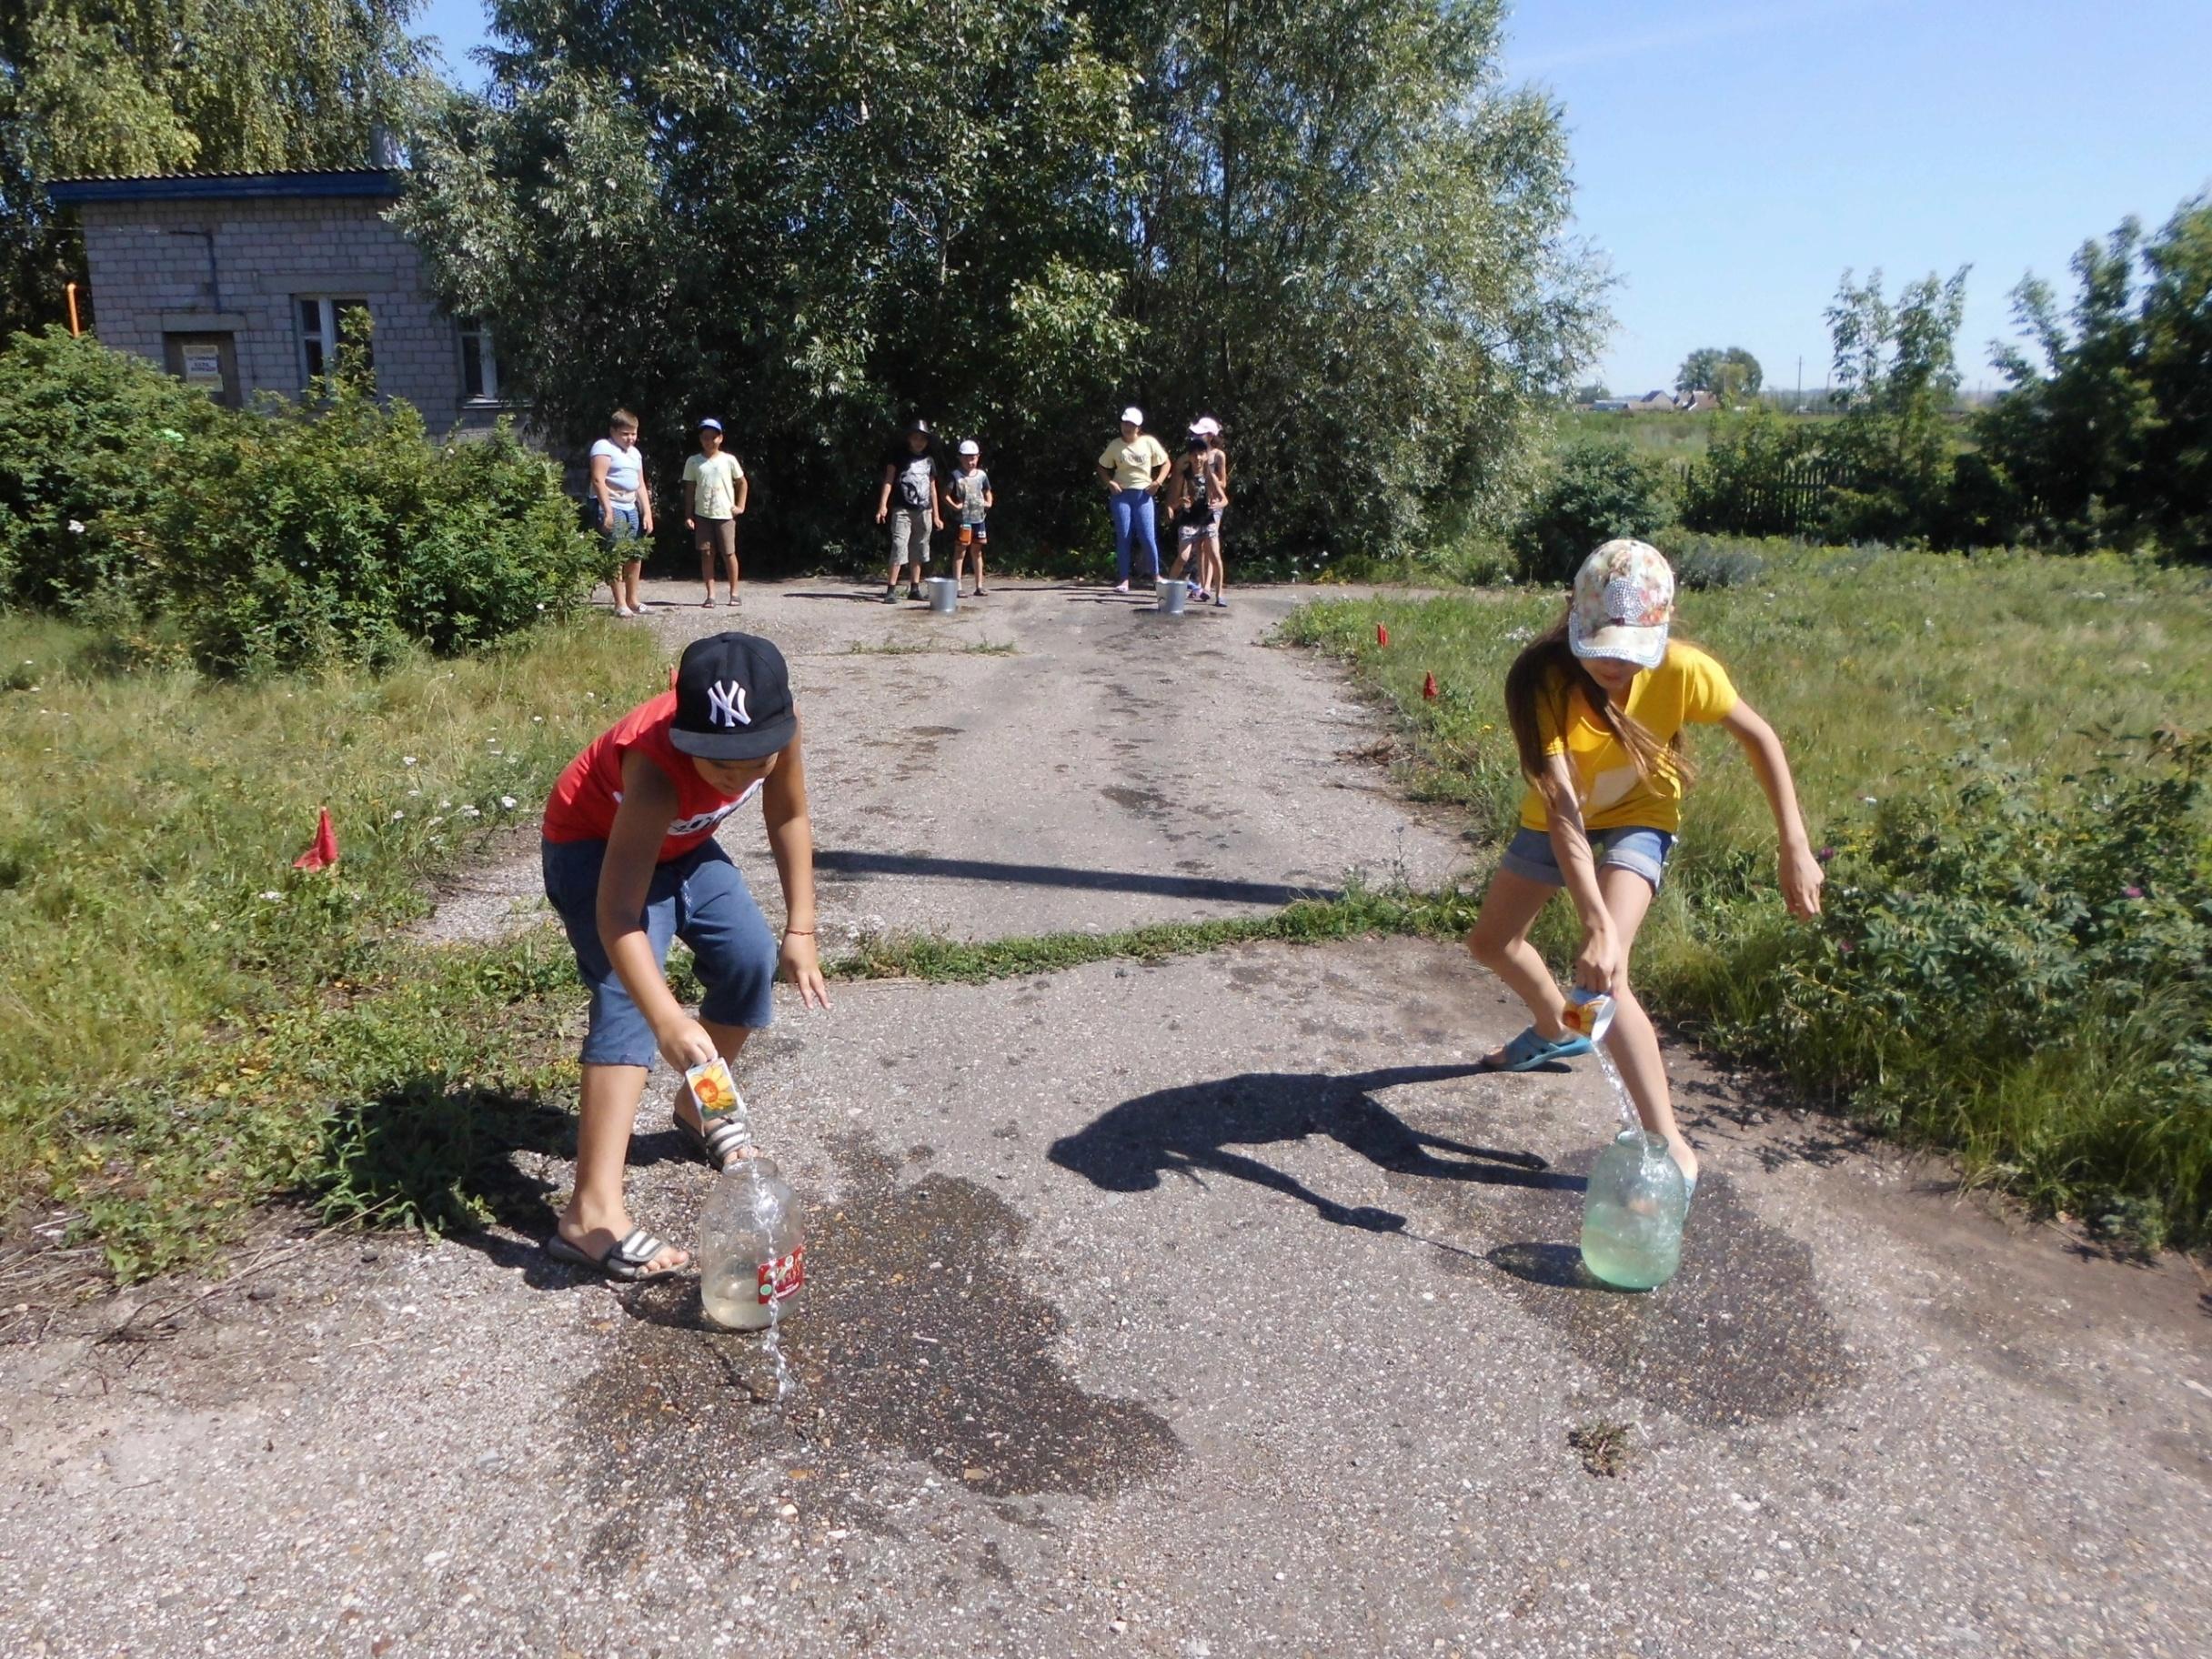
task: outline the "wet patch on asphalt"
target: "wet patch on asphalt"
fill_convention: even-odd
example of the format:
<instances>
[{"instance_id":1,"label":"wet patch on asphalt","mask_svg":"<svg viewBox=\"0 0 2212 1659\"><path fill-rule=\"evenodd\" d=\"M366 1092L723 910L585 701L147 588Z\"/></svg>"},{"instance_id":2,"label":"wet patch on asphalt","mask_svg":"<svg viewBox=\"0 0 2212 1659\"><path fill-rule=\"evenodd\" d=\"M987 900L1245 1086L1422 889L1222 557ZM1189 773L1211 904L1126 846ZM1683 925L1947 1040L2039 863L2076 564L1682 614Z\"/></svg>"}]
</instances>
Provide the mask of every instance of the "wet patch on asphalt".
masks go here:
<instances>
[{"instance_id":1,"label":"wet patch on asphalt","mask_svg":"<svg viewBox=\"0 0 2212 1659\"><path fill-rule=\"evenodd\" d=\"M893 1164L858 1136L832 1149L846 1176L845 1195L833 1212L818 1219L809 1256L821 1265L793 1352L836 1435L930 1463L979 1493L999 1498L1056 1493L1101 1498L1158 1476L1180 1454L1180 1442L1163 1419L1133 1402L1087 1393L1061 1368L1051 1351L1063 1323L1058 1310L1024 1286L1011 1254L1028 1223L1002 1200L966 1179L935 1173L901 1185Z\"/></svg>"},{"instance_id":2,"label":"wet patch on asphalt","mask_svg":"<svg viewBox=\"0 0 2212 1659\"><path fill-rule=\"evenodd\" d=\"M1140 816L1158 819L1170 816L1173 809L1173 804L1155 789L1131 788L1121 786L1105 786L1099 790L1100 794L1115 804Z\"/></svg>"},{"instance_id":3,"label":"wet patch on asphalt","mask_svg":"<svg viewBox=\"0 0 2212 1659\"><path fill-rule=\"evenodd\" d=\"M924 1462L950 1483L997 1500L1051 1494L1105 1497L1160 1476L1183 1450L1166 1421L1134 1402L1086 1393L1053 1357L1061 1314L1024 1285L1011 1254L1028 1223L1000 1198L968 1181L932 1172L905 1182L896 1160L858 1136L832 1148L844 1176L838 1203L813 1207L808 1218L808 1285L780 1334L797 1385L779 1407L773 1368L759 1338L720 1332L705 1322L694 1279L640 1288L596 1327L612 1337L606 1355L573 1395L580 1473L603 1515L590 1553L606 1563L625 1557L631 1508L680 1502L697 1535L726 1534L739 1522L776 1514L792 1483L804 1482L809 1511L870 1530L894 1531L867 1493L884 1481L886 1463Z\"/></svg>"},{"instance_id":4,"label":"wet patch on asphalt","mask_svg":"<svg viewBox=\"0 0 2212 1659\"><path fill-rule=\"evenodd\" d=\"M1524 1240L1500 1243L1479 1260L1461 1260L1453 1271L1494 1273L1523 1305L1558 1332L1570 1351L1632 1395L1695 1425L1715 1427L1787 1418L1815 1408L1853 1379L1857 1366L1845 1349L1843 1329L1821 1298L1810 1248L1755 1216L1723 1173L1704 1175L1685 1232L1681 1269L1669 1283L1649 1293L1615 1291L1591 1277L1579 1257L1580 1202L1526 1191L1510 1193L1488 1230L1523 1232ZM1561 1166L1584 1175L1596 1157L1590 1151Z\"/></svg>"}]
</instances>

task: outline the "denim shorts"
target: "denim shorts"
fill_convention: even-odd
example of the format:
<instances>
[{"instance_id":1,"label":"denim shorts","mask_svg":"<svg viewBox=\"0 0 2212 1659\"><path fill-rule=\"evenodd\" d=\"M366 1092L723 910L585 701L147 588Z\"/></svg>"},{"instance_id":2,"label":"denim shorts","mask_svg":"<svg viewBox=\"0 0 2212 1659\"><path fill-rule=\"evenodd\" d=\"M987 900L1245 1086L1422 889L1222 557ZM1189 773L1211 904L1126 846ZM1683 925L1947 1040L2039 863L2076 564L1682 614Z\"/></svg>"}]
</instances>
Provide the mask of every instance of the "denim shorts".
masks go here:
<instances>
[{"instance_id":1,"label":"denim shorts","mask_svg":"<svg viewBox=\"0 0 2212 1659\"><path fill-rule=\"evenodd\" d=\"M1588 832L1596 866L1623 868L1644 878L1657 893L1661 887L1665 866L1676 837L1671 832L1643 827L1624 826ZM1548 831L1521 827L1511 840L1500 862L1500 869L1531 880L1556 887L1564 886L1563 875L1556 862Z\"/></svg>"},{"instance_id":2,"label":"denim shorts","mask_svg":"<svg viewBox=\"0 0 2212 1659\"><path fill-rule=\"evenodd\" d=\"M681 937L693 951L696 972L706 990L698 1012L703 1021L748 1029L762 1029L772 1021L771 987L779 963L778 943L737 867L711 840L677 860L656 867L641 920L658 963L664 965L673 940ZM575 951L580 976L590 991L589 1023L580 1056L586 1064L650 1066L659 1051L653 1031L616 974L599 939L596 906L606 842L541 843L545 889Z\"/></svg>"},{"instance_id":3,"label":"denim shorts","mask_svg":"<svg viewBox=\"0 0 2212 1659\"><path fill-rule=\"evenodd\" d=\"M614 506L608 518L601 531L602 537L610 543L620 545L638 539L641 534L639 508L634 505L618 505Z\"/></svg>"}]
</instances>

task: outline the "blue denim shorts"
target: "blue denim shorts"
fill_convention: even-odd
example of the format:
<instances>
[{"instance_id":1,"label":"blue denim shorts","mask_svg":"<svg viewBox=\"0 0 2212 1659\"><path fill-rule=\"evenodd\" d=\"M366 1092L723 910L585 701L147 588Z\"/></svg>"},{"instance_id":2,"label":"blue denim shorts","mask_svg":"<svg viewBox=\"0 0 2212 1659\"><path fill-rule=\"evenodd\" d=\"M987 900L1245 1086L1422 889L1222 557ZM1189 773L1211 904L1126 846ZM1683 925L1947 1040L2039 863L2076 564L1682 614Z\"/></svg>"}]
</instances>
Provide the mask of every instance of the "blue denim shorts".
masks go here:
<instances>
[{"instance_id":1,"label":"blue denim shorts","mask_svg":"<svg viewBox=\"0 0 2212 1659\"><path fill-rule=\"evenodd\" d=\"M638 539L642 534L640 510L635 506L616 505L601 531L602 537L610 543L619 545Z\"/></svg>"},{"instance_id":2,"label":"blue denim shorts","mask_svg":"<svg viewBox=\"0 0 2212 1659\"><path fill-rule=\"evenodd\" d=\"M1657 893L1662 885L1665 866L1676 838L1674 833L1649 828L1626 826L1589 832L1589 838L1597 867L1621 867L1644 878ZM1522 878L1556 887L1564 886L1563 876L1554 857L1548 831L1520 828L1510 841L1499 867Z\"/></svg>"},{"instance_id":3,"label":"blue denim shorts","mask_svg":"<svg viewBox=\"0 0 2212 1659\"><path fill-rule=\"evenodd\" d=\"M682 857L656 868L641 919L658 962L664 965L673 940L681 937L693 951L695 970L706 990L698 1012L703 1021L749 1029L765 1028L772 1020L771 987L779 963L777 941L738 869L711 840ZM541 843L545 889L575 951L580 976L590 991L589 1023L580 1056L586 1064L650 1066L659 1049L653 1031L612 968L599 937L595 908L606 842Z\"/></svg>"}]
</instances>

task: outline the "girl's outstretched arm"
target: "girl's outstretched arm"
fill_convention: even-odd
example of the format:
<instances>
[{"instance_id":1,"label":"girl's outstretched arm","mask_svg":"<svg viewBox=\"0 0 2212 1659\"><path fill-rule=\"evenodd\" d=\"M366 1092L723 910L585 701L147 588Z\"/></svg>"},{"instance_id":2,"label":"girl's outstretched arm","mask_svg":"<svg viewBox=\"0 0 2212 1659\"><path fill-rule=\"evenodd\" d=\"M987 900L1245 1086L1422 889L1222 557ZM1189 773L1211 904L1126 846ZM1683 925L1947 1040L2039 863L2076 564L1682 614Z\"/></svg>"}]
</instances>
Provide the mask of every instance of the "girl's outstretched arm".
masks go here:
<instances>
[{"instance_id":1,"label":"girl's outstretched arm","mask_svg":"<svg viewBox=\"0 0 2212 1659\"><path fill-rule=\"evenodd\" d=\"M768 778L761 791L764 821L784 896L787 920L780 952L780 973L799 990L804 1006L830 1007L819 961L810 821L799 734L796 733L774 771Z\"/></svg>"},{"instance_id":2,"label":"girl's outstretched arm","mask_svg":"<svg viewBox=\"0 0 2212 1659\"><path fill-rule=\"evenodd\" d=\"M1535 788L1544 800L1553 853L1583 927L1583 940L1573 963L1575 984L1584 990L1610 994L1623 966L1621 941L1614 930L1598 880L1593 854L1566 756L1554 754L1546 759L1544 772L1535 779Z\"/></svg>"},{"instance_id":3,"label":"girl's outstretched arm","mask_svg":"<svg viewBox=\"0 0 2212 1659\"><path fill-rule=\"evenodd\" d=\"M1792 775L1782 743L1771 727L1747 702L1739 700L1720 723L1741 743L1768 799L1780 835L1779 880L1785 904L1793 915L1804 920L1818 914L1824 873L1812 851L1798 806Z\"/></svg>"}]
</instances>

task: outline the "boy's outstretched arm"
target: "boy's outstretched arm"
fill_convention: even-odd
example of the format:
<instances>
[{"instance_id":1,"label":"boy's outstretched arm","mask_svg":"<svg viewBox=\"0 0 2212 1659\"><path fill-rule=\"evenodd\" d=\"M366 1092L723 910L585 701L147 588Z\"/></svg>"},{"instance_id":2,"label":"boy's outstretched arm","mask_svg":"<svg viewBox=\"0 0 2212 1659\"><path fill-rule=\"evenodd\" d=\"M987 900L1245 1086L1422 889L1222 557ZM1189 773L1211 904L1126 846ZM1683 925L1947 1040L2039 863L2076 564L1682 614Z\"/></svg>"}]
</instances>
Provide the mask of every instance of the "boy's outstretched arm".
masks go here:
<instances>
[{"instance_id":1,"label":"boy's outstretched arm","mask_svg":"<svg viewBox=\"0 0 2212 1659\"><path fill-rule=\"evenodd\" d=\"M1739 700L1720 723L1740 742L1767 797L1779 833L1779 883L1787 907L1793 915L1805 920L1819 913L1824 874L1812 851L1797 803L1791 769L1780 740L1769 724L1746 702Z\"/></svg>"},{"instance_id":2,"label":"boy's outstretched arm","mask_svg":"<svg viewBox=\"0 0 2212 1659\"><path fill-rule=\"evenodd\" d=\"M779 972L799 990L804 1006L828 1009L830 1005L819 966L810 822L799 734L796 733L761 790L764 819L785 900L787 918L780 950Z\"/></svg>"},{"instance_id":3,"label":"boy's outstretched arm","mask_svg":"<svg viewBox=\"0 0 2212 1659\"><path fill-rule=\"evenodd\" d=\"M623 792L608 837L598 885L595 915L602 945L623 986L652 1030L663 1057L679 1071L712 1060L718 1051L709 1033L677 1001L656 960L642 921L661 843L679 807L674 782L652 761L633 751L623 758Z\"/></svg>"}]
</instances>

